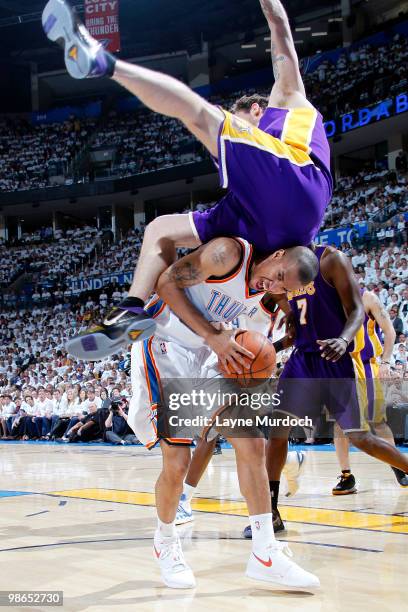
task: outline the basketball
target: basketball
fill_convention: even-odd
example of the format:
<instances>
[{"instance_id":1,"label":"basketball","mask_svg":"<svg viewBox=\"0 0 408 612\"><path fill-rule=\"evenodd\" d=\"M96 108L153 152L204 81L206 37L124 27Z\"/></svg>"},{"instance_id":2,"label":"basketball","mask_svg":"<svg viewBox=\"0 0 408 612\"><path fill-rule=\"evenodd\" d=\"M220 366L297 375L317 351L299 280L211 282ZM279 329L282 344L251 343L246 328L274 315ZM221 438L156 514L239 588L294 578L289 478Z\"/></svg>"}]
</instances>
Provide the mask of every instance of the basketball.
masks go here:
<instances>
[{"instance_id":1,"label":"basketball","mask_svg":"<svg viewBox=\"0 0 408 612\"><path fill-rule=\"evenodd\" d=\"M221 371L226 378L236 379L240 386L247 387L255 386L260 384L262 380L270 379L276 367L276 352L272 343L266 336L258 332L245 330L237 333L235 338L238 344L239 344L254 354L254 360L247 360L251 367L242 374L238 374L229 367L227 369L219 364Z\"/></svg>"}]
</instances>

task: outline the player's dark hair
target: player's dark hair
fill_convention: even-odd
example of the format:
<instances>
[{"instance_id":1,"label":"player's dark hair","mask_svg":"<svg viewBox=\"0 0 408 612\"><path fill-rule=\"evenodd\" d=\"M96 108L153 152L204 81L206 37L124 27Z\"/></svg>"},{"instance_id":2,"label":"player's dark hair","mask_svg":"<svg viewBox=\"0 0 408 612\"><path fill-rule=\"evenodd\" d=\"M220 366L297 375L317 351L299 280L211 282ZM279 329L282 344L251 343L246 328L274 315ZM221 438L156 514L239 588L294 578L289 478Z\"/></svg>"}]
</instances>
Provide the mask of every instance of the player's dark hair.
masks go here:
<instances>
[{"instance_id":1,"label":"player's dark hair","mask_svg":"<svg viewBox=\"0 0 408 612\"><path fill-rule=\"evenodd\" d=\"M266 109L269 101L268 97L263 96L258 94L254 94L250 95L245 95L238 99L233 105L231 109L231 113L235 113L239 111L247 111L249 112L253 104L257 103L262 109Z\"/></svg>"},{"instance_id":2,"label":"player's dark hair","mask_svg":"<svg viewBox=\"0 0 408 612\"><path fill-rule=\"evenodd\" d=\"M317 258L310 248L306 247L294 247L286 250L286 255L295 261L298 268L298 278L304 287L315 279L319 270L319 263Z\"/></svg>"}]
</instances>

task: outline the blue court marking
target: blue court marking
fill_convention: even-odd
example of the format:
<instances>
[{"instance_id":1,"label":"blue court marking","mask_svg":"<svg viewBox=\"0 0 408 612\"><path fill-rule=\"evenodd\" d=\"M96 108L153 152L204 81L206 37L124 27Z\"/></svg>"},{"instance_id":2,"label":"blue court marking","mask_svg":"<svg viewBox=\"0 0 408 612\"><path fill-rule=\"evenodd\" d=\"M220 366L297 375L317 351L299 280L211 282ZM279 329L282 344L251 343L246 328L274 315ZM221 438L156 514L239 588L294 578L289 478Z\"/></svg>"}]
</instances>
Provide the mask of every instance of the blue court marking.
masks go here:
<instances>
[{"instance_id":1,"label":"blue court marking","mask_svg":"<svg viewBox=\"0 0 408 612\"><path fill-rule=\"evenodd\" d=\"M58 505L61 506L65 506L67 504L67 500L60 500Z\"/></svg>"},{"instance_id":2,"label":"blue court marking","mask_svg":"<svg viewBox=\"0 0 408 612\"><path fill-rule=\"evenodd\" d=\"M30 495L32 494L31 492L19 491L0 490L0 498L11 497L26 495Z\"/></svg>"},{"instance_id":3,"label":"blue court marking","mask_svg":"<svg viewBox=\"0 0 408 612\"><path fill-rule=\"evenodd\" d=\"M108 447L118 447L118 445L106 442L100 443L87 442L69 443L61 443L53 441L43 441L29 440L25 441L21 440L0 440L0 444L11 445L33 445L50 446L48 445L63 447L67 446L71 448L76 447L99 447L102 449ZM298 445L289 445L289 450L293 452L295 450L325 452L334 452L335 449L333 444L321 445L308 445L300 444ZM226 449L232 449L232 445L227 442L221 442L221 448ZM397 449L402 453L408 453L408 447L404 446L405 447L398 446ZM350 446L350 452L362 452L352 446ZM140 442L131 446L140 447L144 447Z\"/></svg>"},{"instance_id":4,"label":"blue court marking","mask_svg":"<svg viewBox=\"0 0 408 612\"><path fill-rule=\"evenodd\" d=\"M32 545L0 549L0 553L7 552L38 549L74 545L80 545L92 543L124 542L147 541L151 542L153 538L150 535L145 537L121 538L88 540L70 541L65 541L53 543ZM326 544L317 542L307 541L283 540L278 541L286 541L289 543L298 543L307 545L329 547L364 552L380 553L384 550L376 549L370 549L357 547L345 546L334 544ZM241 535L240 537L217 537L216 540L244 540ZM195 537L191 539L203 541L213 541L215 538Z\"/></svg>"},{"instance_id":5,"label":"blue court marking","mask_svg":"<svg viewBox=\"0 0 408 612\"><path fill-rule=\"evenodd\" d=\"M335 448L333 444L317 445L309 445L301 444L295 445L289 444L289 451L297 451L295 450L304 451L334 452ZM229 442L221 442L221 448L226 449L233 449ZM398 450L403 453L408 453L408 447L397 446ZM355 446L350 446L350 452L363 452L354 447Z\"/></svg>"},{"instance_id":6,"label":"blue court marking","mask_svg":"<svg viewBox=\"0 0 408 612\"><path fill-rule=\"evenodd\" d=\"M106 442L88 442L66 443L62 443L53 441L23 440L0 440L0 444L11 445L34 445L47 446L51 445L61 447L67 446L71 448L80 446L84 447L102 447L100 448L109 447L122 446ZM131 446L143 446L140 442Z\"/></svg>"}]
</instances>

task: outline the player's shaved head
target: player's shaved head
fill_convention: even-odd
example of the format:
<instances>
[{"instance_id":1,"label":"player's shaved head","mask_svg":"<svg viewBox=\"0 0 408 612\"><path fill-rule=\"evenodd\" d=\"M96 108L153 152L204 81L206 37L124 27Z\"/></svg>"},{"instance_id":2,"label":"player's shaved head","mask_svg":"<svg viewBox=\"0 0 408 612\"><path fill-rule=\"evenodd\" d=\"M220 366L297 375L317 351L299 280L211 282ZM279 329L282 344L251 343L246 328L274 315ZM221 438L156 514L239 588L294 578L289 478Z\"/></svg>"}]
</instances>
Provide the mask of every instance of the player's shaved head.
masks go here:
<instances>
[{"instance_id":1,"label":"player's shaved head","mask_svg":"<svg viewBox=\"0 0 408 612\"><path fill-rule=\"evenodd\" d=\"M307 247L293 247L291 248L278 250L268 256L258 257L251 269L250 287L257 290L262 290L274 293L282 293L297 290L307 285L314 280L318 273L319 267L317 258L311 249Z\"/></svg>"},{"instance_id":2,"label":"player's shaved head","mask_svg":"<svg viewBox=\"0 0 408 612\"><path fill-rule=\"evenodd\" d=\"M286 248L284 257L289 258L289 261L293 261L293 265L296 265L298 270L298 277L304 287L315 279L319 270L319 263L317 257L310 248L299 246L287 249Z\"/></svg>"}]
</instances>

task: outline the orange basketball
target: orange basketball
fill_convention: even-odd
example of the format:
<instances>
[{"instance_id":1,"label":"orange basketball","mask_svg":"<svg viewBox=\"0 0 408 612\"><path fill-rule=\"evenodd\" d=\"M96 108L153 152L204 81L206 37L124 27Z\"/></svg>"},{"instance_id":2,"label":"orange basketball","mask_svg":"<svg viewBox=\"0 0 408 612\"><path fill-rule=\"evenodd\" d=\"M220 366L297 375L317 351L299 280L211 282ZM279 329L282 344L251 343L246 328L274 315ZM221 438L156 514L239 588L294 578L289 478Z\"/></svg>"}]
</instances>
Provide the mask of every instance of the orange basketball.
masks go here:
<instances>
[{"instance_id":1,"label":"orange basketball","mask_svg":"<svg viewBox=\"0 0 408 612\"><path fill-rule=\"evenodd\" d=\"M238 374L232 370L229 366L227 371L219 364L220 369L223 375L227 378L235 379L241 386L250 387L261 384L262 380L269 379L272 375L276 366L276 352L272 343L267 337L260 333L255 331L241 331L235 336L236 342L254 354L254 360L246 359L251 368L245 370L243 374Z\"/></svg>"}]
</instances>

